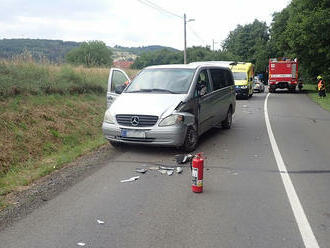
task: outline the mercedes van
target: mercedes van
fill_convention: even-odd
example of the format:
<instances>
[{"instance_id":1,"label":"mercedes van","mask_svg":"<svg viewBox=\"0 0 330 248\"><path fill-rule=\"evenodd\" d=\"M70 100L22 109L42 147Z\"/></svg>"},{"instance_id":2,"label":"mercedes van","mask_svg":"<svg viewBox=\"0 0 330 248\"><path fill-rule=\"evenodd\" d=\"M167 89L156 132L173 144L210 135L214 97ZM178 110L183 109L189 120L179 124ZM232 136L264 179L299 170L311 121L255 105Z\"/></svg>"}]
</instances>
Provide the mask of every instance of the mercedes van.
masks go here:
<instances>
[{"instance_id":1,"label":"mercedes van","mask_svg":"<svg viewBox=\"0 0 330 248\"><path fill-rule=\"evenodd\" d=\"M151 66L144 69L131 81L124 71L116 68L112 68L109 75L107 97L107 106L102 127L105 138L114 146L125 143L180 147L187 151L193 151L197 146L199 136L211 128L219 125L226 129L230 129L232 122L232 116L235 112L236 102L234 82L232 72L228 67L206 64L190 65L169 65Z\"/></svg>"}]
</instances>

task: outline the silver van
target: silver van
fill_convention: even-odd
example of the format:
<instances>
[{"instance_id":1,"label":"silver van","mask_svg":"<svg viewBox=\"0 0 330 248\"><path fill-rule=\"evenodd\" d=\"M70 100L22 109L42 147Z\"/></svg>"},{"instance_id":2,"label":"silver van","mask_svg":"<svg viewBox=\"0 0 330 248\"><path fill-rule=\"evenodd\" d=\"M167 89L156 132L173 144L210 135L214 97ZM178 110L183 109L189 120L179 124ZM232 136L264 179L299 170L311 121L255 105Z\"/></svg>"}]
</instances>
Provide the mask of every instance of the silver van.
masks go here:
<instances>
[{"instance_id":1,"label":"silver van","mask_svg":"<svg viewBox=\"0 0 330 248\"><path fill-rule=\"evenodd\" d=\"M234 83L232 72L228 67L202 63L198 64L150 66L144 69L131 81L124 71L116 68L112 68L109 75L107 97L107 107L102 128L105 138L109 140L111 144L118 145L122 143L147 144L161 146L171 146L183 148L186 152L193 151L197 146L199 136L211 128L219 125L228 130L231 126L233 113L235 112L236 102Z\"/></svg>"}]
</instances>

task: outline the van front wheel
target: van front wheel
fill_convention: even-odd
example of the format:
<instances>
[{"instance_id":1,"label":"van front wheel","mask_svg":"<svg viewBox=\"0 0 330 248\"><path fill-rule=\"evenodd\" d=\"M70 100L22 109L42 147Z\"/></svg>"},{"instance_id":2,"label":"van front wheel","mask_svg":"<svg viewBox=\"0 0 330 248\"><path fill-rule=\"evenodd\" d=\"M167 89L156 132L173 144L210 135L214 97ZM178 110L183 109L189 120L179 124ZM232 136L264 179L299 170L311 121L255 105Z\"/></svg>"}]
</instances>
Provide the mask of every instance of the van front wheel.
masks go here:
<instances>
[{"instance_id":1,"label":"van front wheel","mask_svg":"<svg viewBox=\"0 0 330 248\"><path fill-rule=\"evenodd\" d=\"M195 150L197 146L198 142L198 134L197 129L193 126L189 126L187 129L187 130L183 146L182 145L182 149L186 152L191 152Z\"/></svg>"}]
</instances>

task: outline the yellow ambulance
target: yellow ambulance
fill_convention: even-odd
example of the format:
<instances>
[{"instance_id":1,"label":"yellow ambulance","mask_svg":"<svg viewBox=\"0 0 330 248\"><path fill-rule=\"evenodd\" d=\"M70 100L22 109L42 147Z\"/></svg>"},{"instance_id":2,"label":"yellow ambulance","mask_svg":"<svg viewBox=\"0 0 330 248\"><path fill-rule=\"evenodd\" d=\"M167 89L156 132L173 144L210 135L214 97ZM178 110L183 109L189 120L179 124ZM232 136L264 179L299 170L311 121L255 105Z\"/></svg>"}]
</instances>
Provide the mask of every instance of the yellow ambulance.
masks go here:
<instances>
[{"instance_id":1,"label":"yellow ambulance","mask_svg":"<svg viewBox=\"0 0 330 248\"><path fill-rule=\"evenodd\" d=\"M238 62L237 64L233 65L232 65L231 69L234 77L236 94L237 97L247 99L253 95L254 85L253 81L254 75L254 66L252 63L246 62Z\"/></svg>"}]
</instances>

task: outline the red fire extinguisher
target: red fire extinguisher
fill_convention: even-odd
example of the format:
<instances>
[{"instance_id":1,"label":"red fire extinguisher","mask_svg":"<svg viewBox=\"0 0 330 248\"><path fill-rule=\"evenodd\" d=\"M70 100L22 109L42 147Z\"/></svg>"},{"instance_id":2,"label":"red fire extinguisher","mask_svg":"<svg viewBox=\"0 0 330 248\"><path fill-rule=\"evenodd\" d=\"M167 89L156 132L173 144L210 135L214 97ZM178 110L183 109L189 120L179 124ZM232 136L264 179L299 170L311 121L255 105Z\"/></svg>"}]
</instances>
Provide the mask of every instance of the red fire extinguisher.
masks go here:
<instances>
[{"instance_id":1,"label":"red fire extinguisher","mask_svg":"<svg viewBox=\"0 0 330 248\"><path fill-rule=\"evenodd\" d=\"M198 193L204 192L203 191L203 175L204 163L204 159L201 153L197 154L196 154L192 161L192 191Z\"/></svg>"}]
</instances>

